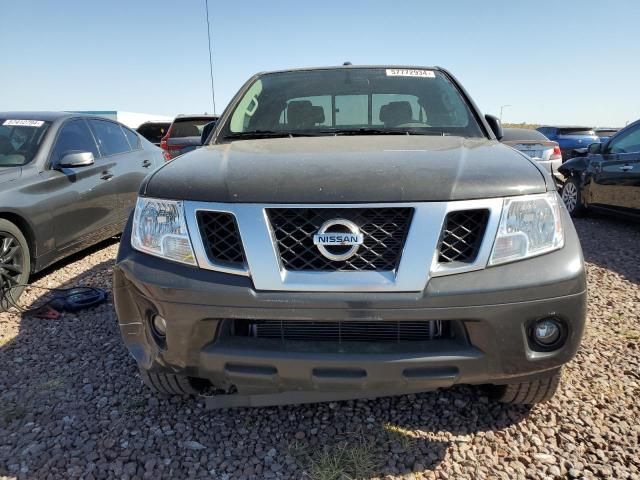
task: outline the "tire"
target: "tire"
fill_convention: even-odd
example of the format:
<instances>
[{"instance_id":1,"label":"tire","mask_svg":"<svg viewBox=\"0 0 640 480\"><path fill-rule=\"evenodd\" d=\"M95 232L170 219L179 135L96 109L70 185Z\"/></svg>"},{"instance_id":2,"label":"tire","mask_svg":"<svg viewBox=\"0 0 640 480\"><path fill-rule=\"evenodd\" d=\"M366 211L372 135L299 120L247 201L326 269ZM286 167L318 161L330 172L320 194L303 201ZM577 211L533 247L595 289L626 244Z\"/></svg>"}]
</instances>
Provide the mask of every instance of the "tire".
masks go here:
<instances>
[{"instance_id":1,"label":"tire","mask_svg":"<svg viewBox=\"0 0 640 480\"><path fill-rule=\"evenodd\" d=\"M168 395L199 395L202 389L198 387L195 381L188 377L166 373L156 373L140 369L140 373L145 384L157 393Z\"/></svg>"},{"instance_id":2,"label":"tire","mask_svg":"<svg viewBox=\"0 0 640 480\"><path fill-rule=\"evenodd\" d=\"M577 177L569 177L562 188L561 197L567 210L572 217L578 217L583 216L586 212L586 208L584 205L582 197L582 192Z\"/></svg>"},{"instance_id":3,"label":"tire","mask_svg":"<svg viewBox=\"0 0 640 480\"><path fill-rule=\"evenodd\" d=\"M30 252L28 244L24 236L18 227L14 224L4 219L0 219L0 312L7 310L11 307L17 305L19 299L29 278L30 270L31 266L30 261Z\"/></svg>"},{"instance_id":4,"label":"tire","mask_svg":"<svg viewBox=\"0 0 640 480\"><path fill-rule=\"evenodd\" d=\"M561 378L561 370L558 370L548 376L530 382L501 385L493 385L489 386L491 397L501 403L531 405L549 401L555 394L559 386Z\"/></svg>"}]
</instances>

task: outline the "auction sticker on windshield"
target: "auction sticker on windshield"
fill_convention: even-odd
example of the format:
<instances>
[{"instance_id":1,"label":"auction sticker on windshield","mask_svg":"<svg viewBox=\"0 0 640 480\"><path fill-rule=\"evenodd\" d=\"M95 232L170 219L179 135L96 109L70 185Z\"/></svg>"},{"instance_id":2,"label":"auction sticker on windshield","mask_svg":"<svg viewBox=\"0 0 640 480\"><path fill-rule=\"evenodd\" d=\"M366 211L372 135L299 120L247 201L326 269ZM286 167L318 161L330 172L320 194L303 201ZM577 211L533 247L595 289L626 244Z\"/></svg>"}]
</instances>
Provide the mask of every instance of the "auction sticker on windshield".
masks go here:
<instances>
[{"instance_id":1,"label":"auction sticker on windshield","mask_svg":"<svg viewBox=\"0 0 640 480\"><path fill-rule=\"evenodd\" d=\"M13 120L9 119L4 121L3 126L16 126L37 127L35 128L41 127L44 123L44 121L34 120Z\"/></svg>"},{"instance_id":2,"label":"auction sticker on windshield","mask_svg":"<svg viewBox=\"0 0 640 480\"><path fill-rule=\"evenodd\" d=\"M433 70L415 69L386 69L386 76L416 77L435 78L435 74Z\"/></svg>"}]
</instances>

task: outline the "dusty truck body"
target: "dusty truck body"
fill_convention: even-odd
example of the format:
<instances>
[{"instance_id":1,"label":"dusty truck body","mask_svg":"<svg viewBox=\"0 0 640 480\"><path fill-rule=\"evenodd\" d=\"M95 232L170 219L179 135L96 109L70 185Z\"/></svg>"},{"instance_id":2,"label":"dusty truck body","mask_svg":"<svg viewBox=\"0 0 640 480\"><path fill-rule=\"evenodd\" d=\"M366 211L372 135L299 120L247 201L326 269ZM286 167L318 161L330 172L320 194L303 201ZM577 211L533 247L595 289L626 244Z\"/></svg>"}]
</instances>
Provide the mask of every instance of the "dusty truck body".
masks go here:
<instances>
[{"instance_id":1,"label":"dusty truck body","mask_svg":"<svg viewBox=\"0 0 640 480\"><path fill-rule=\"evenodd\" d=\"M114 274L114 296L123 338L149 386L163 393L196 394L211 386L219 392L215 405L260 405L376 396L427 391L460 383L487 385L498 401L533 404L551 398L559 382L561 366L574 356L583 332L586 302L584 265L578 238L549 174L528 157L497 142L502 132L496 117L483 117L465 91L447 71L437 68L346 66L267 73L254 76L238 93L220 119L208 145L163 166L142 185L136 209L123 236Z\"/></svg>"}]
</instances>

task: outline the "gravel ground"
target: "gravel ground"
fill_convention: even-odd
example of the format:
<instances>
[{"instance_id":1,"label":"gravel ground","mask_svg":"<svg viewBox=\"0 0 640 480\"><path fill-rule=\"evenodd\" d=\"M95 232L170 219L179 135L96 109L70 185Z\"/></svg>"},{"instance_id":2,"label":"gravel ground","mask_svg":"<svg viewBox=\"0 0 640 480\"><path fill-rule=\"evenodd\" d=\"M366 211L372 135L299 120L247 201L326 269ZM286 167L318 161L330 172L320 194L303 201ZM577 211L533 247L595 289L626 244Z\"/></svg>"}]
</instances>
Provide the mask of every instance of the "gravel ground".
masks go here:
<instances>
[{"instance_id":1,"label":"gravel ground","mask_svg":"<svg viewBox=\"0 0 640 480\"><path fill-rule=\"evenodd\" d=\"M589 267L589 323L583 345L576 359L566 367L561 392L549 403L532 409L508 407L489 401L478 388L458 387L446 391L368 401L356 401L292 407L206 411L202 400L159 398L142 385L134 364L121 343L111 302L79 315L67 314L60 320L37 320L12 312L0 313L0 476L23 478L304 478L327 479L356 478L501 478L640 478L640 226L599 217L576 221ZM34 285L50 287L83 283L109 288L117 244L108 242L37 277ZM32 288L26 294L26 301L36 301L43 292Z\"/></svg>"}]
</instances>

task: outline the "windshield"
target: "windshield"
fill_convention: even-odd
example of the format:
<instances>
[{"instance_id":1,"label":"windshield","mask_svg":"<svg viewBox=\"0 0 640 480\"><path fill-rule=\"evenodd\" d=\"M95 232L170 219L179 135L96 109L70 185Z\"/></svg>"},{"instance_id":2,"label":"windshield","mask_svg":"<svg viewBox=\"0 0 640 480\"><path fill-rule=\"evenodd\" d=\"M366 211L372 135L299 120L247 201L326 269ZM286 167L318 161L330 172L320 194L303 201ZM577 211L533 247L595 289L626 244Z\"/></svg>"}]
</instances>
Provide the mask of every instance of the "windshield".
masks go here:
<instances>
[{"instance_id":1,"label":"windshield","mask_svg":"<svg viewBox=\"0 0 640 480\"><path fill-rule=\"evenodd\" d=\"M595 136L595 132L591 129L584 127L577 127L573 128L558 128L558 134L562 136Z\"/></svg>"},{"instance_id":2,"label":"windshield","mask_svg":"<svg viewBox=\"0 0 640 480\"><path fill-rule=\"evenodd\" d=\"M166 133L171 123L145 123L138 127L137 132L141 134L145 138L151 142L155 143L159 143Z\"/></svg>"},{"instance_id":3,"label":"windshield","mask_svg":"<svg viewBox=\"0 0 640 480\"><path fill-rule=\"evenodd\" d=\"M465 137L482 137L483 133L466 102L454 84L440 71L424 69L368 68L279 72L262 75L250 85L221 129L221 139L233 139L262 134L297 134L324 135L384 133L436 135L453 135Z\"/></svg>"},{"instance_id":4,"label":"windshield","mask_svg":"<svg viewBox=\"0 0 640 480\"><path fill-rule=\"evenodd\" d=\"M180 138L194 136L201 136L204 127L209 123L216 120L214 118L190 118L186 119L176 119L173 124L170 131L170 138Z\"/></svg>"},{"instance_id":5,"label":"windshield","mask_svg":"<svg viewBox=\"0 0 640 480\"><path fill-rule=\"evenodd\" d=\"M40 144L51 122L36 120L27 120L4 118L0 118L0 167L22 166L28 163L33 159L37 152Z\"/></svg>"},{"instance_id":6,"label":"windshield","mask_svg":"<svg viewBox=\"0 0 640 480\"><path fill-rule=\"evenodd\" d=\"M540 132L536 130L529 129L523 128L503 128L503 136L501 139L502 142L513 141L548 141L548 138Z\"/></svg>"},{"instance_id":7,"label":"windshield","mask_svg":"<svg viewBox=\"0 0 640 480\"><path fill-rule=\"evenodd\" d=\"M618 129L599 129L595 131L595 133L596 135L601 137L606 136L606 137L614 135L616 132L617 134Z\"/></svg>"}]
</instances>

